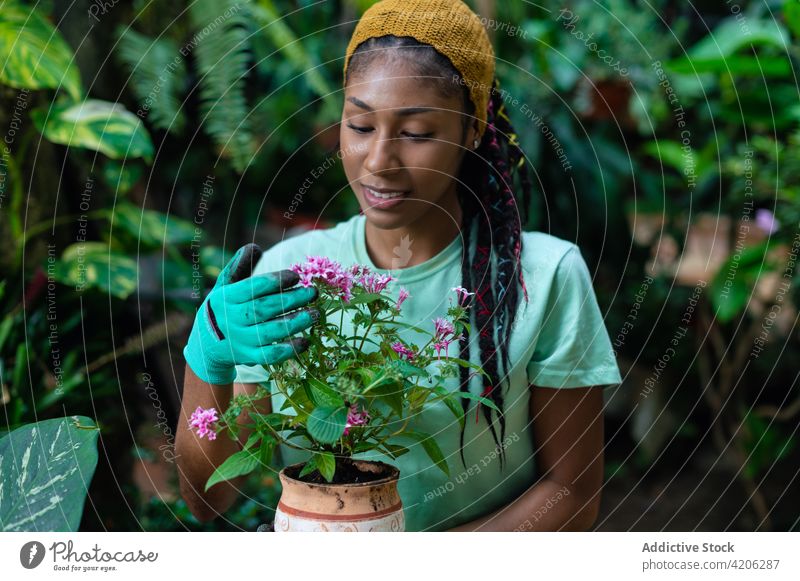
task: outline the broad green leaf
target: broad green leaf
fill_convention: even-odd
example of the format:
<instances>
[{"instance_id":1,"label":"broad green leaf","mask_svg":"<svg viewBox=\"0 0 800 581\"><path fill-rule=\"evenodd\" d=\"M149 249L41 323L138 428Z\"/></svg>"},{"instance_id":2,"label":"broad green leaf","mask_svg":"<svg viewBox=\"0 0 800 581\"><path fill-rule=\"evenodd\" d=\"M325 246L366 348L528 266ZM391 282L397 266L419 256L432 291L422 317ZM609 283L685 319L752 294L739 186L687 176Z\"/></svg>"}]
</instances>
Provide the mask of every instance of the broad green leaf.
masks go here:
<instances>
[{"instance_id":1,"label":"broad green leaf","mask_svg":"<svg viewBox=\"0 0 800 581\"><path fill-rule=\"evenodd\" d=\"M390 365L400 372L404 378L414 376L429 377L430 373L426 370L419 367L415 366L407 361L400 359L391 362Z\"/></svg>"},{"instance_id":2,"label":"broad green leaf","mask_svg":"<svg viewBox=\"0 0 800 581\"><path fill-rule=\"evenodd\" d=\"M66 248L61 257L55 264L53 270L55 279L64 284L74 286L79 292L89 288L96 288L124 300L137 289L138 269L136 262L127 256L110 250L106 244L98 242L75 243Z\"/></svg>"},{"instance_id":3,"label":"broad green leaf","mask_svg":"<svg viewBox=\"0 0 800 581\"><path fill-rule=\"evenodd\" d=\"M332 482L335 472L336 464L334 455L331 452L325 451L321 452L315 453L314 458L315 464L320 473L328 482Z\"/></svg>"},{"instance_id":4,"label":"broad green leaf","mask_svg":"<svg viewBox=\"0 0 800 581\"><path fill-rule=\"evenodd\" d=\"M38 130L50 141L70 147L76 147L97 151L113 159L142 158L150 163L153 155L153 145L147 131L139 118L119 104L99 100L89 99L81 103L53 105L50 109L42 108L31 110L31 117Z\"/></svg>"},{"instance_id":5,"label":"broad green leaf","mask_svg":"<svg viewBox=\"0 0 800 581\"><path fill-rule=\"evenodd\" d=\"M54 532L77 531L80 523L87 491L95 470L98 458L97 445L99 430L91 419L79 416L46 420L23 426L4 436L0 441L0 531L27 531Z\"/></svg>"},{"instance_id":6,"label":"broad green leaf","mask_svg":"<svg viewBox=\"0 0 800 581\"><path fill-rule=\"evenodd\" d=\"M403 391L398 383L383 384L369 391L369 396L375 398L389 406L395 414L402 417L403 413Z\"/></svg>"},{"instance_id":7,"label":"broad green leaf","mask_svg":"<svg viewBox=\"0 0 800 581\"><path fill-rule=\"evenodd\" d=\"M448 476L450 475L449 471L449 467L440 448L432 436L426 433L413 431L406 431L396 437L408 437L422 444L423 448L429 457L434 463L438 467Z\"/></svg>"},{"instance_id":8,"label":"broad green leaf","mask_svg":"<svg viewBox=\"0 0 800 581\"><path fill-rule=\"evenodd\" d=\"M75 102L81 100L82 90L79 72L74 60L74 53L58 31L34 9L5 1L0 12L0 82L19 89L25 88L34 90L63 88Z\"/></svg>"},{"instance_id":9,"label":"broad green leaf","mask_svg":"<svg viewBox=\"0 0 800 581\"><path fill-rule=\"evenodd\" d=\"M123 201L116 206L113 216L114 226L122 228L143 244L155 247L159 247L190 244L195 237L196 233L194 224L183 219L156 211L141 208L131 203Z\"/></svg>"},{"instance_id":10,"label":"broad green leaf","mask_svg":"<svg viewBox=\"0 0 800 581\"><path fill-rule=\"evenodd\" d=\"M333 444L341 437L344 431L347 420L348 410L344 407L317 407L310 414L306 426L309 434L313 439L322 444Z\"/></svg>"},{"instance_id":11,"label":"broad green leaf","mask_svg":"<svg viewBox=\"0 0 800 581\"><path fill-rule=\"evenodd\" d=\"M248 449L244 449L233 454L224 461L214 472L208 480L205 487L205 491L208 491L211 487L220 482L226 481L242 475L248 474L257 468L260 464L259 455Z\"/></svg>"},{"instance_id":12,"label":"broad green leaf","mask_svg":"<svg viewBox=\"0 0 800 581\"><path fill-rule=\"evenodd\" d=\"M344 406L344 400L338 392L327 384L311 376L307 381L306 385L308 389L309 396L316 406L325 407L332 407L336 408Z\"/></svg>"},{"instance_id":13,"label":"broad green leaf","mask_svg":"<svg viewBox=\"0 0 800 581\"><path fill-rule=\"evenodd\" d=\"M133 163L129 160L125 161L119 161L112 159L107 159L102 166L102 171L101 175L103 180L109 188L119 195L123 195L129 191L138 182L142 175L143 171L141 166L137 163Z\"/></svg>"}]
</instances>

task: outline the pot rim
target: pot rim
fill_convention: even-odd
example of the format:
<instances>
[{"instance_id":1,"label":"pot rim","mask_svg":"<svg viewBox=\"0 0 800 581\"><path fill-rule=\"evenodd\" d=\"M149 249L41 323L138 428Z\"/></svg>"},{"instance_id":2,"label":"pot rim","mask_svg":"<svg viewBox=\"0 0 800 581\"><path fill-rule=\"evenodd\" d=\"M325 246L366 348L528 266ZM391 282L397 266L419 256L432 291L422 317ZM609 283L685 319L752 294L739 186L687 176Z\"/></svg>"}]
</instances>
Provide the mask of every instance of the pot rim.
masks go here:
<instances>
[{"instance_id":1,"label":"pot rim","mask_svg":"<svg viewBox=\"0 0 800 581\"><path fill-rule=\"evenodd\" d=\"M349 483L311 483L292 477L285 473L287 469L303 466L305 462L296 463L286 466L280 470L279 476L294 482L300 483L311 486L328 488L348 486L349 487L375 486L385 484L399 479L400 470L396 467L390 464L377 460L370 460L352 459L353 462L380 465L389 469L390 474L383 478L367 482Z\"/></svg>"}]
</instances>

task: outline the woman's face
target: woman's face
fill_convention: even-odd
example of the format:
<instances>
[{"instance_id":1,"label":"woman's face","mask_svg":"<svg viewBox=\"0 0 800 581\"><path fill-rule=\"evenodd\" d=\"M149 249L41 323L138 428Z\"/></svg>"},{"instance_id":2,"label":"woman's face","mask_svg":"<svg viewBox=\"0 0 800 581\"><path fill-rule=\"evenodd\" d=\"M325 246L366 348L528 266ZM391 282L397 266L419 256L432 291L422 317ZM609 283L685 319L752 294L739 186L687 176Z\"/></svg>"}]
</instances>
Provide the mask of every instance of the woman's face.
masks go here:
<instances>
[{"instance_id":1,"label":"woman's face","mask_svg":"<svg viewBox=\"0 0 800 581\"><path fill-rule=\"evenodd\" d=\"M346 176L367 219L375 226L384 229L402 228L411 224L430 212L438 210L450 213L457 207L456 181L465 146L473 142L477 134L472 123L463 137L463 105L460 97L444 98L433 83L420 82L401 61L388 62L377 60L350 79L346 88L340 136L341 153ZM376 193L385 197L400 195L391 199L378 199Z\"/></svg>"}]
</instances>

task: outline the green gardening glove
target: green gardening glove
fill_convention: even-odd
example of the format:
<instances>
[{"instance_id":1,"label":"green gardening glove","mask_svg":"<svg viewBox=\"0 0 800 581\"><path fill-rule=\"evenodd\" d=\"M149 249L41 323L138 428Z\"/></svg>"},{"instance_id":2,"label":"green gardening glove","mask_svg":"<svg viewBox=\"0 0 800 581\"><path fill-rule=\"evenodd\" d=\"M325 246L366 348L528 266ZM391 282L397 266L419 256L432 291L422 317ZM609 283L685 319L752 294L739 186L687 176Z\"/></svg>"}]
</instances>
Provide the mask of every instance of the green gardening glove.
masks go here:
<instances>
[{"instance_id":1,"label":"green gardening glove","mask_svg":"<svg viewBox=\"0 0 800 581\"><path fill-rule=\"evenodd\" d=\"M235 365L259 365L279 363L306 349L308 340L300 337L285 341L290 336L313 325L319 318L319 311L313 307L292 312L317 298L317 290L313 287L286 290L299 282L299 276L291 270L285 270L251 276L254 267L263 253L256 244L249 244L239 249L220 274L215 284L198 310L188 341L183 351L187 364L198 377L212 385L226 385L232 383L236 376Z\"/></svg>"}]
</instances>

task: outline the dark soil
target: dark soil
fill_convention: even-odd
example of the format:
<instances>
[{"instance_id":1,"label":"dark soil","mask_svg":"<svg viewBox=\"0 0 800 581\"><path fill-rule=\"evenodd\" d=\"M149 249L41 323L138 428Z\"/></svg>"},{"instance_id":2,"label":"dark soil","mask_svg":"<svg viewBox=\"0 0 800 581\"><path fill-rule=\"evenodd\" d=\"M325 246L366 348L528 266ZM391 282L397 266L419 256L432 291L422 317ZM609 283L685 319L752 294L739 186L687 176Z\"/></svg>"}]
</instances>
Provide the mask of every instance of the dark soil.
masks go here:
<instances>
[{"instance_id":1,"label":"dark soil","mask_svg":"<svg viewBox=\"0 0 800 581\"><path fill-rule=\"evenodd\" d=\"M329 482L316 470L300 478L298 476L304 465L286 468L286 474L290 477L305 482L315 484L350 484L374 482L385 478L391 475L392 471L391 467L385 464L367 463L362 462L356 465L351 459L337 458L333 481Z\"/></svg>"}]
</instances>

